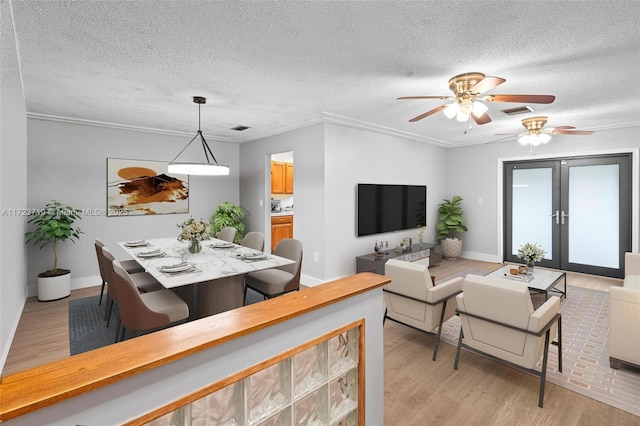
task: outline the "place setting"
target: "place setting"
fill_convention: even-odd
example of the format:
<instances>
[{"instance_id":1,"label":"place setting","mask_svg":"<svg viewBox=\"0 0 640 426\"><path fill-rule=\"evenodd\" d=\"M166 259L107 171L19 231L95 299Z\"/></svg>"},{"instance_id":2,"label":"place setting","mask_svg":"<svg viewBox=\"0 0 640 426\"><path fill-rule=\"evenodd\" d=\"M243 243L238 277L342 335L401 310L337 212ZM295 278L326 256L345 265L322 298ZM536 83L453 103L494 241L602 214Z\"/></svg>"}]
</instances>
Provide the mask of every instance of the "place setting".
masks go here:
<instances>
[{"instance_id":1,"label":"place setting","mask_svg":"<svg viewBox=\"0 0 640 426\"><path fill-rule=\"evenodd\" d=\"M192 265L185 261L182 261L179 263L167 265L162 265L157 267L158 271L162 272L165 276L172 277L178 275L188 274L202 271L193 265Z\"/></svg>"}]
</instances>

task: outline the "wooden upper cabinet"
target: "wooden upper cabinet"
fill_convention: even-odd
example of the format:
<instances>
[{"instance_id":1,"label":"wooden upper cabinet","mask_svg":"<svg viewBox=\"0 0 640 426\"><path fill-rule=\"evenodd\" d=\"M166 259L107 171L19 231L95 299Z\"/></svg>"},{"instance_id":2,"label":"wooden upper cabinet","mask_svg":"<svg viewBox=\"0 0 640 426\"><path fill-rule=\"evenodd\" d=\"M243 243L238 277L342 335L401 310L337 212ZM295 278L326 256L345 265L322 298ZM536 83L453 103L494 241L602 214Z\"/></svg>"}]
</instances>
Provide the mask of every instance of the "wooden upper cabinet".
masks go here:
<instances>
[{"instance_id":1,"label":"wooden upper cabinet","mask_svg":"<svg viewBox=\"0 0 640 426\"><path fill-rule=\"evenodd\" d=\"M293 194L293 163L285 163L285 181L284 185L286 194Z\"/></svg>"},{"instance_id":2,"label":"wooden upper cabinet","mask_svg":"<svg viewBox=\"0 0 640 426\"><path fill-rule=\"evenodd\" d=\"M289 163L273 161L271 163L271 194L293 194L293 163Z\"/></svg>"},{"instance_id":3,"label":"wooden upper cabinet","mask_svg":"<svg viewBox=\"0 0 640 426\"><path fill-rule=\"evenodd\" d=\"M271 193L276 194L281 194L285 193L285 163L273 161L271 163Z\"/></svg>"}]
</instances>

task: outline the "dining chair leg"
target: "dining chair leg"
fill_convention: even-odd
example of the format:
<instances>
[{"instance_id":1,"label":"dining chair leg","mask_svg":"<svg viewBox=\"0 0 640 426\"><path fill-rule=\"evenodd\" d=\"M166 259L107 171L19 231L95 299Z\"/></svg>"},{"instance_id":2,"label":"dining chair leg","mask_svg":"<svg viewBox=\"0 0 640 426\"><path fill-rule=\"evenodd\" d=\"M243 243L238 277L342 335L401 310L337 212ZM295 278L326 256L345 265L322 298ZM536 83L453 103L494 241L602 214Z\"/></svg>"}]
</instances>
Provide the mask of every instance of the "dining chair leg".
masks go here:
<instances>
[{"instance_id":1,"label":"dining chair leg","mask_svg":"<svg viewBox=\"0 0 640 426\"><path fill-rule=\"evenodd\" d=\"M113 308L113 303L114 305L113 299L109 299L108 306L107 304L106 319L106 327L110 326L109 325L111 315Z\"/></svg>"},{"instance_id":2,"label":"dining chair leg","mask_svg":"<svg viewBox=\"0 0 640 426\"><path fill-rule=\"evenodd\" d=\"M119 340L121 328L123 328L122 325L121 320L119 317L116 326L115 334L114 339L114 343L117 343Z\"/></svg>"},{"instance_id":3,"label":"dining chair leg","mask_svg":"<svg viewBox=\"0 0 640 426\"><path fill-rule=\"evenodd\" d=\"M101 305L102 300L105 288L106 283L104 279L102 281L101 287L101 291L99 301L99 303L97 304Z\"/></svg>"}]
</instances>

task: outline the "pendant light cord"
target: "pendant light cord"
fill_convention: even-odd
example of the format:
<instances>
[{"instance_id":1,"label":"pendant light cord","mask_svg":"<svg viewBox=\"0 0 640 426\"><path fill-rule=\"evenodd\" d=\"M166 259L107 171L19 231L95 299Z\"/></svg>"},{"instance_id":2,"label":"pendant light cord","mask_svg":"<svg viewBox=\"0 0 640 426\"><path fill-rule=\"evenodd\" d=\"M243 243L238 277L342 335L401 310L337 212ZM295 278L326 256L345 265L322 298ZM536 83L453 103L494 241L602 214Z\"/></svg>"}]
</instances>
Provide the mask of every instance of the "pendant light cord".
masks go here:
<instances>
[{"instance_id":1,"label":"pendant light cord","mask_svg":"<svg viewBox=\"0 0 640 426\"><path fill-rule=\"evenodd\" d=\"M189 146L199 135L200 137L205 155L208 164L211 164L209 157L210 155L216 165L220 165L213 154L204 137L201 130L201 105L202 104L198 103L198 109L199 107L198 116L198 130L196 134L190 141L169 163L173 163Z\"/></svg>"}]
</instances>

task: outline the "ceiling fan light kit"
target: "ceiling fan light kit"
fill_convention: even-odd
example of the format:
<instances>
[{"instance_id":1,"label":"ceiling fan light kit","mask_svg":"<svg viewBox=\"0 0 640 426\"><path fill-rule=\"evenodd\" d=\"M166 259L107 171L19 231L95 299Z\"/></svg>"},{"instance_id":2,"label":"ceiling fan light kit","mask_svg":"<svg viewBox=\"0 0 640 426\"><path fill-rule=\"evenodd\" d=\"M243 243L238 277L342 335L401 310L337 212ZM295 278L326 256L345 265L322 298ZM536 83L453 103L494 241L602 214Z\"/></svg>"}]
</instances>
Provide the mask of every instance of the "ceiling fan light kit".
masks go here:
<instances>
[{"instance_id":1,"label":"ceiling fan light kit","mask_svg":"<svg viewBox=\"0 0 640 426\"><path fill-rule=\"evenodd\" d=\"M475 72L462 74L452 77L449 81L449 87L454 95L442 96L413 96L399 97L398 100L419 99L454 99L453 103L439 106L409 120L411 122L415 122L441 111L451 120L455 116L457 121L464 122L472 118L478 126L492 121L488 114L487 102L513 102L550 104L556 99L554 95L533 95L511 94L479 96L505 82L506 80L500 77L486 76L481 73Z\"/></svg>"},{"instance_id":2,"label":"ceiling fan light kit","mask_svg":"<svg viewBox=\"0 0 640 426\"><path fill-rule=\"evenodd\" d=\"M206 98L198 96L194 96L192 101L198 105L198 129L196 134L191 140L168 164L168 173L195 175L218 176L225 175L229 175L229 166L218 163L203 135L201 129L201 113L200 111L201 105L206 103ZM206 162L180 162L175 160L189 147L189 145L198 138L200 139L205 156Z\"/></svg>"},{"instance_id":3,"label":"ceiling fan light kit","mask_svg":"<svg viewBox=\"0 0 640 426\"><path fill-rule=\"evenodd\" d=\"M525 145L530 145L534 147L539 145L548 143L551 139L551 135L555 134L578 135L589 135L593 133L593 131L580 131L571 126L561 126L553 128L543 129L547 122L547 117L543 116L524 118L521 123L527 132L521 133L499 134L497 135L503 135L516 136L520 144Z\"/></svg>"}]
</instances>

